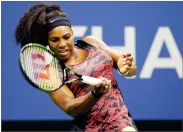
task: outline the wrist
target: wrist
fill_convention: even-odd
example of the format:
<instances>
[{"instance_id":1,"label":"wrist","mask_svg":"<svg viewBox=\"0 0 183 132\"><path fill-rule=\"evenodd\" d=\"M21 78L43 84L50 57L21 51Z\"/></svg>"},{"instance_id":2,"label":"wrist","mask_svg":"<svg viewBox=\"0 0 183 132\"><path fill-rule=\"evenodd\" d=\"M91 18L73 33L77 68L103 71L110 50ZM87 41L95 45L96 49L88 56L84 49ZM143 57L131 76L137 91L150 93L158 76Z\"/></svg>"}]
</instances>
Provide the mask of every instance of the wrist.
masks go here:
<instances>
[{"instance_id":1,"label":"wrist","mask_svg":"<svg viewBox=\"0 0 183 132\"><path fill-rule=\"evenodd\" d=\"M118 70L120 69L117 70L120 75L128 76L127 75L129 74L130 70L123 74Z\"/></svg>"}]
</instances>

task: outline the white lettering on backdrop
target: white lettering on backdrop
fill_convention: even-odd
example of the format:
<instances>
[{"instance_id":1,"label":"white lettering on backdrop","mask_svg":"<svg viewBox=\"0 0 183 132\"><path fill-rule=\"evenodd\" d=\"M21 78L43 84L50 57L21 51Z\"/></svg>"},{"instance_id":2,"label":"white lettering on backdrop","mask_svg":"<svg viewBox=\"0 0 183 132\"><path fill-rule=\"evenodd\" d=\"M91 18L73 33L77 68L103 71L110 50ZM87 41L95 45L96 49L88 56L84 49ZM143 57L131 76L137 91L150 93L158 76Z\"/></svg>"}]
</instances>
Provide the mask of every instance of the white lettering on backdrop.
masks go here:
<instances>
[{"instance_id":1,"label":"white lettering on backdrop","mask_svg":"<svg viewBox=\"0 0 183 132\"><path fill-rule=\"evenodd\" d=\"M147 57L143 66L141 70L139 78L144 79L150 79L152 76L153 71L156 69L175 69L176 72L179 78L182 78L182 57L175 40L171 31L169 27L159 27L156 33L150 49L147 55ZM135 61L136 61L136 28L133 26L126 26L124 29L124 46L109 46L118 52L131 52L133 56ZM72 27L75 37L84 37L88 28L87 26L72 26ZM92 26L91 29L91 34L102 40L103 40L103 30L102 26ZM170 57L159 57L161 51L164 44L168 50Z\"/></svg>"}]
</instances>

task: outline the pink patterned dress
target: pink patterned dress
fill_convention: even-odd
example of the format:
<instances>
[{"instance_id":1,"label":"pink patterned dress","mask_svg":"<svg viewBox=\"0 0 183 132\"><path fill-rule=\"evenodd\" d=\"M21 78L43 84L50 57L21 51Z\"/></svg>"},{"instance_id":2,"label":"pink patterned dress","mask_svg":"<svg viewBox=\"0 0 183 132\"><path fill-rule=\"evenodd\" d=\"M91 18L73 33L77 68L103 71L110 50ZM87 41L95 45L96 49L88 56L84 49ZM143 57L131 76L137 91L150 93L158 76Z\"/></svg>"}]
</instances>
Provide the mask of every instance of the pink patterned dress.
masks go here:
<instances>
[{"instance_id":1,"label":"pink patterned dress","mask_svg":"<svg viewBox=\"0 0 183 132\"><path fill-rule=\"evenodd\" d=\"M121 92L115 79L113 72L113 61L111 57L106 53L88 44L81 40L78 40L76 46L87 49L89 53L88 57L81 63L80 63L76 65L70 65L71 68L78 73L84 75L86 75L98 78L98 77L102 76L106 78L111 79L112 83L112 87L109 91L109 92L103 95L98 101L91 109L88 113L85 114L75 118L73 121L73 126L72 130L75 131L82 131L91 132L104 131L108 132L115 131L121 131L124 127L129 126L135 127L135 125L132 119L124 102L124 100ZM76 98L84 95L91 91L93 88L93 86L89 85L79 82L74 82L69 86L75 97ZM69 74L67 79L72 79L76 77L71 74Z\"/></svg>"}]
</instances>

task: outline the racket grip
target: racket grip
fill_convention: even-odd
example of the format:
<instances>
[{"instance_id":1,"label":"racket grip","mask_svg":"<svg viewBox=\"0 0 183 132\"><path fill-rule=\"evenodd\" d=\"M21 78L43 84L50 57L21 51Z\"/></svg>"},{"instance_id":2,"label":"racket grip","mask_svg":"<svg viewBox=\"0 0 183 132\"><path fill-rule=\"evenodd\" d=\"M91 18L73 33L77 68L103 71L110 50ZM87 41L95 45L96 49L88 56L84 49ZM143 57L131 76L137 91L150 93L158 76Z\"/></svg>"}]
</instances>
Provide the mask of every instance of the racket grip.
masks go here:
<instances>
[{"instance_id":1,"label":"racket grip","mask_svg":"<svg viewBox=\"0 0 183 132\"><path fill-rule=\"evenodd\" d=\"M94 85L98 84L99 83L103 81L100 79L87 76L82 76L82 82L87 84Z\"/></svg>"}]
</instances>

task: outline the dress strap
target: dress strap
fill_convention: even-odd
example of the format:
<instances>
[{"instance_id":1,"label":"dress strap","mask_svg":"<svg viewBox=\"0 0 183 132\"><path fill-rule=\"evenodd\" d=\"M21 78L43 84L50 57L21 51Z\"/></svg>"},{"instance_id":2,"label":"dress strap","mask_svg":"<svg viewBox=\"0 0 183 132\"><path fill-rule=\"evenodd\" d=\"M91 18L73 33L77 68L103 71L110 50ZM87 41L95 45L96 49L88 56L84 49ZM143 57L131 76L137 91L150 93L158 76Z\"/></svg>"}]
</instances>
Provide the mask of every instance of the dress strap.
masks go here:
<instances>
[{"instance_id":1,"label":"dress strap","mask_svg":"<svg viewBox=\"0 0 183 132\"><path fill-rule=\"evenodd\" d=\"M90 44L89 44L86 42L82 40L77 40L75 45L82 48L88 49L95 48L95 47Z\"/></svg>"}]
</instances>

